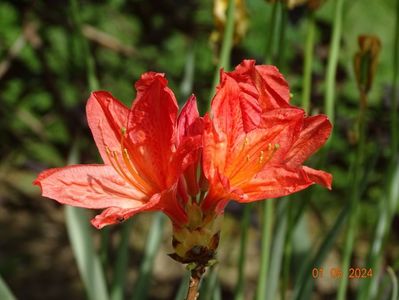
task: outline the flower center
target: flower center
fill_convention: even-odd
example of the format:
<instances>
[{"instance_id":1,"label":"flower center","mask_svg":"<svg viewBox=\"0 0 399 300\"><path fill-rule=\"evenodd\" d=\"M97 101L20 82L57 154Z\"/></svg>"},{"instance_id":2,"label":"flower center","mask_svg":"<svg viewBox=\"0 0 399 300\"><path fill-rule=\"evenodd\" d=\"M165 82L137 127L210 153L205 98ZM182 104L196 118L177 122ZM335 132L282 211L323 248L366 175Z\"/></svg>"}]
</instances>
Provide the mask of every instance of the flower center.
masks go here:
<instances>
[{"instance_id":1,"label":"flower center","mask_svg":"<svg viewBox=\"0 0 399 300\"><path fill-rule=\"evenodd\" d=\"M106 146L106 153L109 160L112 166L116 171L124 180L130 184L136 189L147 195L151 194L154 189L154 186L140 174L127 148L124 146L125 142L126 129L121 127L121 139L120 144L121 146L120 151L114 151L110 150L108 146Z\"/></svg>"},{"instance_id":2,"label":"flower center","mask_svg":"<svg viewBox=\"0 0 399 300\"><path fill-rule=\"evenodd\" d=\"M248 181L254 177L257 173L261 171L264 167L272 158L277 150L279 149L280 145L276 143L277 144L268 143L265 148L264 144L260 143L251 147L248 147L249 142L247 137L246 137L239 153L234 160L232 168L230 168L230 174L226 173L230 179L230 184L233 186L237 186Z\"/></svg>"}]
</instances>

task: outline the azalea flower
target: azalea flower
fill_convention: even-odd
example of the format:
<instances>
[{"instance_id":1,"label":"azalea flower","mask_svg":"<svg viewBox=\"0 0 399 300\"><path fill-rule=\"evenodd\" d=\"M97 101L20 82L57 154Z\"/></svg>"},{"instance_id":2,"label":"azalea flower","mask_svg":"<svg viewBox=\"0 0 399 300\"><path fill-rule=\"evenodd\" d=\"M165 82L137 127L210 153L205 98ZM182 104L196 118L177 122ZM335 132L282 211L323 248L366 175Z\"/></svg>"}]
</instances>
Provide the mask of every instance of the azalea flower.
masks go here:
<instances>
[{"instance_id":1,"label":"azalea flower","mask_svg":"<svg viewBox=\"0 0 399 300\"><path fill-rule=\"evenodd\" d=\"M121 222L139 212L160 210L166 213L176 225L186 224L188 215L176 199L177 187L180 176L193 161L198 158L198 150L201 145L201 136L198 128L202 128L194 96L189 99L178 119L178 107L174 94L167 86L167 81L163 74L150 72L142 75L140 80L136 84L137 96L130 110L108 92L100 91L92 93L87 103L86 110L88 123L104 164L100 165L76 165L46 170L40 174L33 183L40 186L43 196L53 199L63 204L94 209L106 209L92 220L92 224L99 229L110 224Z\"/></svg>"},{"instance_id":2,"label":"azalea flower","mask_svg":"<svg viewBox=\"0 0 399 300\"><path fill-rule=\"evenodd\" d=\"M284 196L299 191L315 183L331 188L332 175L303 165L304 161L325 143L331 132L331 125L326 116L321 115L310 117L305 116L304 111L289 104L290 94L287 82L274 66L256 66L254 61L245 60L232 72L221 71L221 81L211 105L211 111L202 118L199 116L195 97L191 95L178 116L178 107L174 94L167 86L167 81L163 74L151 72L144 74L136 84L137 96L130 110L109 93L102 91L92 93L86 107L88 123L104 164L100 165L77 165L47 170L40 174L34 183L41 187L43 196L53 199L63 204L105 210L91 221L98 228L123 221L139 212L160 210L169 216L173 225L173 246L175 250L171 257L182 263L195 263L197 271L202 272L214 259L219 240L220 222L226 205L231 199L243 203Z\"/></svg>"},{"instance_id":3,"label":"azalea flower","mask_svg":"<svg viewBox=\"0 0 399 300\"><path fill-rule=\"evenodd\" d=\"M216 211L221 213L228 201L233 200L244 203L284 196L301 190L315 183L331 188L332 176L326 172L303 166L303 162L325 143L330 134L332 126L327 117L323 115L306 117L304 111L289 104L290 94L287 82L274 66L256 66L253 60L245 60L232 72L221 72L221 81L216 94L212 102L210 113L205 116L205 131L203 137L203 169L206 177L209 181L209 191L201 205L204 211Z\"/></svg>"}]
</instances>

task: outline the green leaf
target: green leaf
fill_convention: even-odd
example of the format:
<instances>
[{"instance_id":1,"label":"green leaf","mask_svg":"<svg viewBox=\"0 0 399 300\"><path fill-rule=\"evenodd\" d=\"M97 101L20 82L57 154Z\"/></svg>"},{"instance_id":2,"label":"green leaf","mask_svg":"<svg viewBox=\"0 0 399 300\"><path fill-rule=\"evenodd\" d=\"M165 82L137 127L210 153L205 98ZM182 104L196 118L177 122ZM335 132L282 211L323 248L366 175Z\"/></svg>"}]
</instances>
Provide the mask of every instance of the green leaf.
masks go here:
<instances>
[{"instance_id":1,"label":"green leaf","mask_svg":"<svg viewBox=\"0 0 399 300\"><path fill-rule=\"evenodd\" d=\"M391 300L398 300L398 279L394 271L391 267L388 266L387 271L390 277L392 284L392 289Z\"/></svg>"},{"instance_id":2,"label":"green leaf","mask_svg":"<svg viewBox=\"0 0 399 300\"><path fill-rule=\"evenodd\" d=\"M132 219L130 219L123 224L121 235L121 238L118 249L117 256L116 267L115 265L114 275L111 293L111 300L120 300L124 299L123 293L126 274L128 263L129 238L130 236L132 225Z\"/></svg>"},{"instance_id":3,"label":"green leaf","mask_svg":"<svg viewBox=\"0 0 399 300\"><path fill-rule=\"evenodd\" d=\"M311 270L316 266L320 266L329 252L333 246L336 239L341 230L341 229L347 218L350 211L348 203L342 210L336 220L334 224L326 235L322 243L313 258L311 258L303 264L294 289L294 295L292 299L299 300L306 300L310 299L310 295L311 289L314 284L314 280L311 274Z\"/></svg>"},{"instance_id":4,"label":"green leaf","mask_svg":"<svg viewBox=\"0 0 399 300\"><path fill-rule=\"evenodd\" d=\"M94 248L91 229L86 210L76 207L66 206L65 210L66 218L66 223L70 240L75 257L77 261L79 271L87 292L88 298L91 300L108 300L108 293L105 278L99 258Z\"/></svg>"},{"instance_id":5,"label":"green leaf","mask_svg":"<svg viewBox=\"0 0 399 300\"><path fill-rule=\"evenodd\" d=\"M175 300L184 300L187 293L190 277L190 272L186 272L184 276L181 281L180 285L175 297Z\"/></svg>"},{"instance_id":6,"label":"green leaf","mask_svg":"<svg viewBox=\"0 0 399 300\"><path fill-rule=\"evenodd\" d=\"M151 276L151 272L153 268L155 257L158 251L162 236L165 219L165 216L161 213L156 213L153 220L148 237L146 244L144 257L139 272L139 276L134 288L133 295L132 299L146 299L147 297L149 283Z\"/></svg>"},{"instance_id":7,"label":"green leaf","mask_svg":"<svg viewBox=\"0 0 399 300\"><path fill-rule=\"evenodd\" d=\"M1 276L0 277L0 299L5 300L15 300L16 298L12 293L6 284L3 280Z\"/></svg>"}]
</instances>

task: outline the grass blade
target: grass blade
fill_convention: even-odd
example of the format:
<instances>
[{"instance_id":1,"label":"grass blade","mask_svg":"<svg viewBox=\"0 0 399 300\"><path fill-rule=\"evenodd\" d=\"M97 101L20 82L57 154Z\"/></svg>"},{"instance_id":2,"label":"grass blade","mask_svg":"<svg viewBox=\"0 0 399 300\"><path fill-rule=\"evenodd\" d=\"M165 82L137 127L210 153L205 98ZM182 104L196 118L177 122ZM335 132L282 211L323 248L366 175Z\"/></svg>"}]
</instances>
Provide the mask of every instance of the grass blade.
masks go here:
<instances>
[{"instance_id":1,"label":"grass blade","mask_svg":"<svg viewBox=\"0 0 399 300\"><path fill-rule=\"evenodd\" d=\"M388 266L387 271L390 277L392 284L392 289L391 300L398 300L398 280L394 271L390 266L389 268Z\"/></svg>"},{"instance_id":2,"label":"grass blade","mask_svg":"<svg viewBox=\"0 0 399 300\"><path fill-rule=\"evenodd\" d=\"M16 298L12 293L8 286L6 284L3 280L1 276L0 277L0 299L7 300L15 300Z\"/></svg>"},{"instance_id":3,"label":"grass blade","mask_svg":"<svg viewBox=\"0 0 399 300\"><path fill-rule=\"evenodd\" d=\"M259 275L258 284L257 282L256 299L259 300L263 300L266 296L267 276L269 268L270 248L271 239L271 235L273 220L273 200L266 200L261 203L263 210L263 214L262 218L263 222L262 229L262 235L261 254Z\"/></svg>"},{"instance_id":4,"label":"grass blade","mask_svg":"<svg viewBox=\"0 0 399 300\"><path fill-rule=\"evenodd\" d=\"M300 275L298 276L298 280L295 285L294 294L293 299L298 300L306 300L310 299L310 294L314 281L313 277L310 275L312 270L315 266L320 266L323 262L325 258L333 246L335 241L339 234L344 223L345 223L349 213L350 213L349 206L350 205L346 205L340 213L330 231L326 234L324 239L317 252L313 258L303 264L303 266L300 271Z\"/></svg>"},{"instance_id":5,"label":"grass blade","mask_svg":"<svg viewBox=\"0 0 399 300\"><path fill-rule=\"evenodd\" d=\"M235 293L235 300L244 300L244 286L245 270L246 250L247 248L248 234L250 222L251 204L247 204L244 208L244 212L242 222L241 224L242 228L240 244L240 249L238 265L238 280L236 286Z\"/></svg>"},{"instance_id":6,"label":"grass blade","mask_svg":"<svg viewBox=\"0 0 399 300\"><path fill-rule=\"evenodd\" d=\"M76 207L66 206L65 209L67 230L74 254L77 261L79 271L87 292L89 299L96 300L108 300L108 295L106 283L100 260L93 246L92 234L86 210Z\"/></svg>"},{"instance_id":7,"label":"grass blade","mask_svg":"<svg viewBox=\"0 0 399 300\"><path fill-rule=\"evenodd\" d=\"M117 256L116 266L115 267L113 280L111 294L110 298L113 300L120 300L124 299L124 293L123 295L125 279L128 263L129 238L130 236L132 225L132 219L130 219L122 226L121 238L118 249Z\"/></svg>"},{"instance_id":8,"label":"grass blade","mask_svg":"<svg viewBox=\"0 0 399 300\"><path fill-rule=\"evenodd\" d=\"M151 273L156 255L159 248L162 237L163 232L163 228L165 220L165 216L161 213L156 213L151 226L146 244L144 258L139 271L139 276L134 289L132 299L146 299L147 297L149 282L151 277Z\"/></svg>"},{"instance_id":9,"label":"grass blade","mask_svg":"<svg viewBox=\"0 0 399 300\"><path fill-rule=\"evenodd\" d=\"M184 276L181 281L180 285L175 297L175 300L184 300L186 295L187 295L188 286L190 278L190 272L186 272Z\"/></svg>"},{"instance_id":10,"label":"grass blade","mask_svg":"<svg viewBox=\"0 0 399 300\"><path fill-rule=\"evenodd\" d=\"M270 259L270 266L268 274L267 286L266 291L266 299L274 299L277 292L278 284L280 276L283 256L287 225L287 204L289 200L288 198L284 198L279 200L278 204L276 221L271 253L273 253L272 259Z\"/></svg>"}]
</instances>

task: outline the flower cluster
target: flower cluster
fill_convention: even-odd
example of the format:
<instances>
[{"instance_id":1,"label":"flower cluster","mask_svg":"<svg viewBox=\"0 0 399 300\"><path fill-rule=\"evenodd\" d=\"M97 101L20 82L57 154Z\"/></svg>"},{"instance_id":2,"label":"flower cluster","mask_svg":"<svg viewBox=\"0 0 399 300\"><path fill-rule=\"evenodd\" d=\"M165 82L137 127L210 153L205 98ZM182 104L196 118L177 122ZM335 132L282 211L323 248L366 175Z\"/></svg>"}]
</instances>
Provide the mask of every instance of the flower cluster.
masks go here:
<instances>
[{"instance_id":1,"label":"flower cluster","mask_svg":"<svg viewBox=\"0 0 399 300\"><path fill-rule=\"evenodd\" d=\"M137 96L130 110L108 92L100 91L92 93L86 107L88 123L104 164L77 165L47 170L41 173L34 183L41 187L43 195L64 204L95 209L106 209L92 220L92 224L98 228L123 221L139 212L148 211L162 211L171 219L174 229L173 245L176 252L170 256L184 263L196 262L204 265L213 258L219 239L219 223L225 207L230 200L244 203L283 196L299 191L315 183L331 188L331 174L304 166L303 162L324 144L330 134L331 124L325 115L307 117L302 109L289 105L290 95L287 83L275 66L257 65L251 60L245 60L231 72L221 71L221 80L211 104L210 112L203 117L199 116L195 96L190 97L179 114L177 102L173 93L168 87L164 74L150 72L143 74L136 84Z\"/></svg>"}]
</instances>

